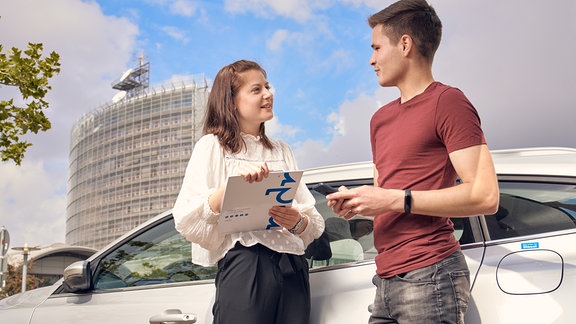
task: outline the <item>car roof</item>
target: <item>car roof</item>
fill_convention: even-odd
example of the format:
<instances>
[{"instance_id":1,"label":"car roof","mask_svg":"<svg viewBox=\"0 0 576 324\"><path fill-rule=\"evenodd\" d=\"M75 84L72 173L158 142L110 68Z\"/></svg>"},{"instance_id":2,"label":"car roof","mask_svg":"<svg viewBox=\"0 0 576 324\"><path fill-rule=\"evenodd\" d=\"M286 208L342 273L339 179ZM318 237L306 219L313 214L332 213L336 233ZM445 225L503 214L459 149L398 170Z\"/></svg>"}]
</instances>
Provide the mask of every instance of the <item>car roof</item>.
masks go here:
<instances>
[{"instance_id":1,"label":"car roof","mask_svg":"<svg viewBox=\"0 0 576 324\"><path fill-rule=\"evenodd\" d=\"M371 161L362 161L364 162L346 163L307 169L304 172L302 180L308 183L325 182L341 180L345 180L368 179L373 177L373 165Z\"/></svg>"},{"instance_id":2,"label":"car roof","mask_svg":"<svg viewBox=\"0 0 576 324\"><path fill-rule=\"evenodd\" d=\"M492 155L496 169L498 174L525 175L571 176L576 178L576 149L572 148L554 147L543 147L539 148L515 149L492 151Z\"/></svg>"},{"instance_id":3,"label":"car roof","mask_svg":"<svg viewBox=\"0 0 576 324\"><path fill-rule=\"evenodd\" d=\"M576 177L576 149L563 147L537 147L535 148L529 148L498 150L491 151L497 173L500 175L530 175L563 176ZM314 183L322 181L353 180L358 179L367 179L372 178L373 172L373 165L371 161L365 161L361 162L349 163L306 169L302 180L308 183Z\"/></svg>"}]
</instances>

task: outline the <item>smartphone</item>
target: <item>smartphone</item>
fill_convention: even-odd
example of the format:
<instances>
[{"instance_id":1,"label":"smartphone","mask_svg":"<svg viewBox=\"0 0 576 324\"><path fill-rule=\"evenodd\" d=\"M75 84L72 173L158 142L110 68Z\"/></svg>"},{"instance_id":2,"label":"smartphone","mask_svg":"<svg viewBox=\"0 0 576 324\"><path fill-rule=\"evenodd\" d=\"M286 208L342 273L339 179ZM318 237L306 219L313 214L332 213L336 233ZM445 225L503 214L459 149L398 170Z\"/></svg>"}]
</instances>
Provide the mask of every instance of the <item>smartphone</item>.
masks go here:
<instances>
[{"instance_id":1,"label":"smartphone","mask_svg":"<svg viewBox=\"0 0 576 324\"><path fill-rule=\"evenodd\" d=\"M337 188L327 184L323 183L319 183L315 185L310 188L324 195L327 195L331 193L337 192L338 190Z\"/></svg>"}]
</instances>

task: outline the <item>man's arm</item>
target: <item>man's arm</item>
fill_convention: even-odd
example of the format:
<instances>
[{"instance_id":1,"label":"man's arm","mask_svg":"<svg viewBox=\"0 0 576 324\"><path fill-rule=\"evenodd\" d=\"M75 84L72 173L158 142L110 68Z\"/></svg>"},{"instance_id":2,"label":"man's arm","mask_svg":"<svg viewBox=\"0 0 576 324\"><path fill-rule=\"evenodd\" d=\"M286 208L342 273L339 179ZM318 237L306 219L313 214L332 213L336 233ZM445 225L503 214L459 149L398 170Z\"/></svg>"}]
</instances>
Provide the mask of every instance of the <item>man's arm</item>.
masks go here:
<instances>
[{"instance_id":1,"label":"man's arm","mask_svg":"<svg viewBox=\"0 0 576 324\"><path fill-rule=\"evenodd\" d=\"M478 145L453 152L449 155L452 163L462 183L456 186L444 189L421 191L412 191L412 202L411 213L443 217L463 217L484 214L494 214L498 208L499 198L498 183L492 159L488 147L484 145ZM404 190L384 189L374 186L362 186L362 187L341 191L328 195L329 205L341 216L351 217L355 214L360 214L366 216L374 216L389 211L404 212ZM378 175L375 170L375 184Z\"/></svg>"},{"instance_id":2,"label":"man's arm","mask_svg":"<svg viewBox=\"0 0 576 324\"><path fill-rule=\"evenodd\" d=\"M499 204L499 192L498 183L491 155L486 145L479 145L452 152L449 157L461 181L459 185L446 189L427 191L412 191L413 202L412 207L413 213L435 216L444 216L448 217L461 216L470 216L482 214L492 214L496 212Z\"/></svg>"}]
</instances>

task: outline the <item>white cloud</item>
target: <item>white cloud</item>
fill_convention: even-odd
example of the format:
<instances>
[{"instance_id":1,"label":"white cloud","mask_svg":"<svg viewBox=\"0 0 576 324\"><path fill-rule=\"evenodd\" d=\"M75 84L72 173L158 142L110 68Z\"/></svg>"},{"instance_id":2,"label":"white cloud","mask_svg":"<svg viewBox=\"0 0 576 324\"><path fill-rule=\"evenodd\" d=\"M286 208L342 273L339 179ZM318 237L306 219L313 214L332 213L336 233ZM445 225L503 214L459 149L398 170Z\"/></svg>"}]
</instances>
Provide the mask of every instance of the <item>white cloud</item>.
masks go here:
<instances>
[{"instance_id":1,"label":"white cloud","mask_svg":"<svg viewBox=\"0 0 576 324\"><path fill-rule=\"evenodd\" d=\"M52 244L56 238L59 242L64 242L66 201L65 190L65 172L54 172L41 162L31 162L25 159L20 167L7 163L0 164L0 197L0 226L5 226L11 235L11 247L20 246L27 242L30 246Z\"/></svg>"},{"instance_id":2,"label":"white cloud","mask_svg":"<svg viewBox=\"0 0 576 324\"><path fill-rule=\"evenodd\" d=\"M146 2L159 7L168 8L169 12L173 14L188 17L192 16L198 10L198 6L197 1L189 0L146 0Z\"/></svg>"},{"instance_id":3,"label":"white cloud","mask_svg":"<svg viewBox=\"0 0 576 324\"><path fill-rule=\"evenodd\" d=\"M487 6L484 2L466 3L458 1L438 1L434 3L438 14L443 20L445 34L435 62L435 76L441 81L461 88L478 110L489 144L493 149L544 146L573 146L576 135L576 115L569 92L576 87L574 60L576 56L576 43L564 42L558 48L556 39L572 39L576 31L575 8L572 2L564 1L545 3L516 0L498 3L498 8ZM541 23L533 24L533 18L538 16Z\"/></svg>"},{"instance_id":4,"label":"white cloud","mask_svg":"<svg viewBox=\"0 0 576 324\"><path fill-rule=\"evenodd\" d=\"M323 71L329 70L333 72L340 73L345 73L355 66L355 58L352 52L345 49L339 48L332 51L329 56L320 61L318 65L314 69L317 71Z\"/></svg>"},{"instance_id":5,"label":"white cloud","mask_svg":"<svg viewBox=\"0 0 576 324\"><path fill-rule=\"evenodd\" d=\"M276 30L271 37L267 40L266 45L267 49L276 52L284 52L288 51L290 53L295 49L302 51L306 51L306 44L309 44L312 40L313 36L304 34L299 32L291 32L287 30L282 29L280 30Z\"/></svg>"},{"instance_id":6,"label":"white cloud","mask_svg":"<svg viewBox=\"0 0 576 324\"><path fill-rule=\"evenodd\" d=\"M278 118L274 116L274 118L266 123L266 134L273 138L281 138L287 141L295 137L298 132L300 132L300 129L291 125L281 124Z\"/></svg>"},{"instance_id":7,"label":"white cloud","mask_svg":"<svg viewBox=\"0 0 576 324\"><path fill-rule=\"evenodd\" d=\"M297 0L288 1L284 0L225 0L225 8L228 12L237 13L246 13L251 12L258 16L268 18L272 18L275 16L279 16L293 19L299 22L304 22L310 19L314 16L314 10L325 8L330 5L330 1L319 1Z\"/></svg>"},{"instance_id":8,"label":"white cloud","mask_svg":"<svg viewBox=\"0 0 576 324\"><path fill-rule=\"evenodd\" d=\"M267 40L266 45L267 43L267 48L272 51L279 51L283 49L283 45L288 39L290 34L287 30L283 29L281 30L276 30L273 34L271 38Z\"/></svg>"},{"instance_id":9,"label":"white cloud","mask_svg":"<svg viewBox=\"0 0 576 324\"><path fill-rule=\"evenodd\" d=\"M343 103L339 108L337 112L330 113L327 117L327 122L332 125L332 128L325 130L333 135L332 140L328 143L313 139L307 140L301 143L296 143L293 148L300 167L305 168L320 166L329 164L333 164L364 161L371 160L371 153L369 131L369 122L372 115L379 107L378 102L387 102L393 99L387 97L391 95L390 92L383 91L380 89L372 96L364 94L360 94L354 99Z\"/></svg>"},{"instance_id":10,"label":"white cloud","mask_svg":"<svg viewBox=\"0 0 576 324\"><path fill-rule=\"evenodd\" d=\"M334 112L331 112L327 117L327 121L328 123L333 125L333 127L331 133L336 136L345 136L346 134L345 120L342 115Z\"/></svg>"},{"instance_id":11,"label":"white cloud","mask_svg":"<svg viewBox=\"0 0 576 324\"><path fill-rule=\"evenodd\" d=\"M179 87L183 84L194 83L201 85L207 84L210 85L212 84L212 81L204 75L200 74L194 74L196 75L188 74L173 74L169 79L159 82L159 86L164 86L167 84L171 84L175 87ZM156 87L154 84L152 87Z\"/></svg>"},{"instance_id":12,"label":"white cloud","mask_svg":"<svg viewBox=\"0 0 576 324\"><path fill-rule=\"evenodd\" d=\"M26 137L34 144L28 150L21 168L8 163L0 163L0 219L2 224L8 224L13 246L26 243L33 245L53 243L55 237L64 242L67 173L70 130L73 124L84 114L111 100L116 91L111 88L111 83L136 62L134 55L138 28L127 19L104 15L97 3L74 0L54 0L48 1L20 0L18 1L1 1L0 38L5 48L15 46L24 49L28 41L44 43L44 54L55 51L61 55L61 73L51 80L52 89L46 97L51 107L45 112L52 123L52 129L44 133ZM8 89L0 88L0 94L5 94Z\"/></svg>"},{"instance_id":13,"label":"white cloud","mask_svg":"<svg viewBox=\"0 0 576 324\"><path fill-rule=\"evenodd\" d=\"M182 15L188 17L192 16L195 12L197 8L197 6L194 2L185 0L177 0L170 3L170 11L175 14Z\"/></svg>"},{"instance_id":14,"label":"white cloud","mask_svg":"<svg viewBox=\"0 0 576 324\"><path fill-rule=\"evenodd\" d=\"M173 26L164 26L160 29L170 37L185 44L187 44L189 41L185 31L177 27Z\"/></svg>"},{"instance_id":15,"label":"white cloud","mask_svg":"<svg viewBox=\"0 0 576 324\"><path fill-rule=\"evenodd\" d=\"M338 1L344 4L351 5L358 7L364 5L368 7L377 9L379 10L393 3L394 1L384 3L382 0L340 0Z\"/></svg>"}]
</instances>

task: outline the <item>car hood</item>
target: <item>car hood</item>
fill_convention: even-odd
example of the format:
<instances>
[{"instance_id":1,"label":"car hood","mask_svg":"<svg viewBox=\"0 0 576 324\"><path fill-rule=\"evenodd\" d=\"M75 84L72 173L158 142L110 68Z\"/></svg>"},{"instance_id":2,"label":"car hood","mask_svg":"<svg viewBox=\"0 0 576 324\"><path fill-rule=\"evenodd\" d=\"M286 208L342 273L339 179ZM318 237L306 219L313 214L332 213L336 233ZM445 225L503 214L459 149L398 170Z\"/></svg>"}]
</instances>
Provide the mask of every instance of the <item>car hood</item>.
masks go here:
<instances>
[{"instance_id":1,"label":"car hood","mask_svg":"<svg viewBox=\"0 0 576 324\"><path fill-rule=\"evenodd\" d=\"M53 284L55 285L35 289L27 291L23 293L16 294L0 300L0 311L5 309L20 308L34 308L46 300L59 286L59 284Z\"/></svg>"}]
</instances>

